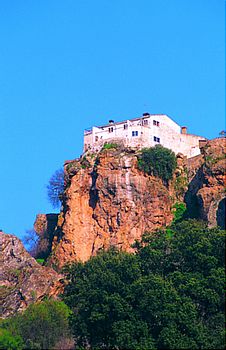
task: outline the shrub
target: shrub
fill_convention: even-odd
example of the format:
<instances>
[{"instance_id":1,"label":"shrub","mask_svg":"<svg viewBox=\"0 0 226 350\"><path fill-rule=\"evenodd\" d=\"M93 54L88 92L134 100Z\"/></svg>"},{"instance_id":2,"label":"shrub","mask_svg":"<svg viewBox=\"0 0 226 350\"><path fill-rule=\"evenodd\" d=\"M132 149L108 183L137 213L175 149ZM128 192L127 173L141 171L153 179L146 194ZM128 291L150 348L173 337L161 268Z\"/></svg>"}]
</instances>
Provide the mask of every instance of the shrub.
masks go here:
<instances>
[{"instance_id":1,"label":"shrub","mask_svg":"<svg viewBox=\"0 0 226 350\"><path fill-rule=\"evenodd\" d=\"M43 259L39 258L35 260L41 265L43 265L45 261L45 259Z\"/></svg>"},{"instance_id":2,"label":"shrub","mask_svg":"<svg viewBox=\"0 0 226 350\"><path fill-rule=\"evenodd\" d=\"M91 165L89 161L86 157L87 156L84 156L81 161L80 164L81 164L81 168L84 169L89 168Z\"/></svg>"},{"instance_id":3,"label":"shrub","mask_svg":"<svg viewBox=\"0 0 226 350\"><path fill-rule=\"evenodd\" d=\"M155 147L149 148L145 148L141 150L141 154L138 160L138 168L148 174L160 177L164 182L168 183L169 180L172 179L177 164L176 159L174 152L160 145L156 145Z\"/></svg>"},{"instance_id":4,"label":"shrub","mask_svg":"<svg viewBox=\"0 0 226 350\"><path fill-rule=\"evenodd\" d=\"M178 202L174 204L172 208L173 210L174 217L173 219L173 223L175 223L183 219L184 216L186 211L186 205L183 203L178 203Z\"/></svg>"},{"instance_id":5,"label":"shrub","mask_svg":"<svg viewBox=\"0 0 226 350\"><path fill-rule=\"evenodd\" d=\"M20 350L24 349L24 346L22 338L19 336L13 336L8 330L4 329L0 329L0 349L11 350Z\"/></svg>"},{"instance_id":6,"label":"shrub","mask_svg":"<svg viewBox=\"0 0 226 350\"><path fill-rule=\"evenodd\" d=\"M114 143L105 143L103 147L103 149L107 149L105 150L112 149L117 149L118 148L118 144Z\"/></svg>"},{"instance_id":7,"label":"shrub","mask_svg":"<svg viewBox=\"0 0 226 350\"><path fill-rule=\"evenodd\" d=\"M183 196L185 194L188 184L188 180L186 176L179 175L181 176L178 176L175 180L174 186L177 196Z\"/></svg>"},{"instance_id":8,"label":"shrub","mask_svg":"<svg viewBox=\"0 0 226 350\"><path fill-rule=\"evenodd\" d=\"M25 349L50 349L63 337L70 336L68 324L69 308L62 302L47 300L43 302L32 304L22 313L3 321L2 327L6 329L14 336L20 336L23 340L25 344Z\"/></svg>"}]
</instances>

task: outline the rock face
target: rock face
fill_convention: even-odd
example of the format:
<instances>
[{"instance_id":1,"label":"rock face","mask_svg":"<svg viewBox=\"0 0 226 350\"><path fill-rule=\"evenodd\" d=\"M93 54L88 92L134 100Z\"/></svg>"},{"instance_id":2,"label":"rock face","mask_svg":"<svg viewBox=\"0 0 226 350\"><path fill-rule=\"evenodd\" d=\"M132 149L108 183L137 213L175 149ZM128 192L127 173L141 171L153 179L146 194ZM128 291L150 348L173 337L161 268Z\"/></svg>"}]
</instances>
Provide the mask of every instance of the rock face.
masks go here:
<instances>
[{"instance_id":1,"label":"rock face","mask_svg":"<svg viewBox=\"0 0 226 350\"><path fill-rule=\"evenodd\" d=\"M226 183L225 166L226 165L225 160L226 138L218 138L208 142L202 150L202 155L188 159L188 169L189 185L188 190L185 196L185 200L192 216L196 217L208 222L208 226L212 227L217 225L225 229L225 187Z\"/></svg>"},{"instance_id":2,"label":"rock face","mask_svg":"<svg viewBox=\"0 0 226 350\"><path fill-rule=\"evenodd\" d=\"M43 236L46 235L51 241L58 219L58 214L52 213L50 214L37 214L36 219L34 226L34 228L36 232L39 236Z\"/></svg>"},{"instance_id":3,"label":"rock face","mask_svg":"<svg viewBox=\"0 0 226 350\"><path fill-rule=\"evenodd\" d=\"M169 190L163 185L161 180L144 174L137 169L137 156L130 151L111 149L113 150L104 150L97 155L87 156L81 160L66 164L65 169L69 184L65 194L64 213L60 214L61 226L60 234L56 234L50 263L61 267L67 262L75 260L86 261L100 249L115 246L124 250L131 251L131 245L136 239L140 239L142 234L146 231L152 231L160 227L168 225L172 219L171 207L172 201Z\"/></svg>"},{"instance_id":4,"label":"rock face","mask_svg":"<svg viewBox=\"0 0 226 350\"><path fill-rule=\"evenodd\" d=\"M51 268L42 266L36 262L36 260L30 256L19 239L12 235L7 234L0 232L1 248L1 291L0 291L2 302L2 308L1 313L4 318L24 309L31 303L35 301L41 300L46 296L56 296L63 291L63 287L61 280L62 276L57 273Z\"/></svg>"},{"instance_id":5,"label":"rock face","mask_svg":"<svg viewBox=\"0 0 226 350\"><path fill-rule=\"evenodd\" d=\"M176 155L178 164L173 181L166 188L160 179L146 175L137 169L137 156L136 151L122 149L105 149L96 154L87 154L79 159L72 161L67 161L65 165L65 172L66 188L64 196L63 210L59 215L53 239L52 252L49 261L50 265L60 268L66 263L75 260L86 261L100 249L114 246L127 251L131 251L131 246L136 239L140 239L145 230L151 232L157 228L169 225L173 218L172 207L175 202L186 202L189 215L206 221L210 226L219 225L223 228L225 219L224 183L225 179L225 139L219 138L206 143L201 154L195 157L188 159L181 154Z\"/></svg>"},{"instance_id":6,"label":"rock face","mask_svg":"<svg viewBox=\"0 0 226 350\"><path fill-rule=\"evenodd\" d=\"M52 244L54 233L58 220L58 214L50 213L52 214L38 214L35 221L34 225L34 229L36 233L39 237L38 244L36 248L35 256L37 256L43 258L47 258L51 252L52 248Z\"/></svg>"}]
</instances>

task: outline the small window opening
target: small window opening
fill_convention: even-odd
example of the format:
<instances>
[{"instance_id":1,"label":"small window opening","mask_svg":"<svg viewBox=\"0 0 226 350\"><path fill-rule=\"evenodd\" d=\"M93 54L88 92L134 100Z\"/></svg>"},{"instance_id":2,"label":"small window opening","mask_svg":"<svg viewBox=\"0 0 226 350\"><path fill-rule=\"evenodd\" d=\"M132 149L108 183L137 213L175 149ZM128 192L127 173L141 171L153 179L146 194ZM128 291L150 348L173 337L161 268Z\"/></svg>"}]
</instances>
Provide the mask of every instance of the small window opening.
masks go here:
<instances>
[{"instance_id":1,"label":"small window opening","mask_svg":"<svg viewBox=\"0 0 226 350\"><path fill-rule=\"evenodd\" d=\"M138 136L138 131L132 131L132 135L133 137Z\"/></svg>"},{"instance_id":2,"label":"small window opening","mask_svg":"<svg viewBox=\"0 0 226 350\"><path fill-rule=\"evenodd\" d=\"M155 136L154 137L154 141L158 143L160 143L160 138L159 138Z\"/></svg>"},{"instance_id":3,"label":"small window opening","mask_svg":"<svg viewBox=\"0 0 226 350\"><path fill-rule=\"evenodd\" d=\"M109 133L113 132L113 127L109 127L108 129Z\"/></svg>"},{"instance_id":4,"label":"small window opening","mask_svg":"<svg viewBox=\"0 0 226 350\"><path fill-rule=\"evenodd\" d=\"M159 126L159 121L153 120L153 125L160 127Z\"/></svg>"}]
</instances>

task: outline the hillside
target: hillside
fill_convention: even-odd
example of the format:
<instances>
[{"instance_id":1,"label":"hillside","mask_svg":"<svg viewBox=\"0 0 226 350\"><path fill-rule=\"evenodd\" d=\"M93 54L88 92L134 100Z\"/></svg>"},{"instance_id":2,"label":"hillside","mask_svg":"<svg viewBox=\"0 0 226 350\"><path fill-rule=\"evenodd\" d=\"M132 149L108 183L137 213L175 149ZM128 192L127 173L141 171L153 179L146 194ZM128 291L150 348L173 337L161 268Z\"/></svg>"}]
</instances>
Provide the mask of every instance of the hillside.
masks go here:
<instances>
[{"instance_id":1,"label":"hillside","mask_svg":"<svg viewBox=\"0 0 226 350\"><path fill-rule=\"evenodd\" d=\"M1 285L0 296L2 301L1 310L1 316L4 318L19 311L23 311L25 309L32 303L42 300L47 297L55 297L62 292L63 288L61 280L63 276L59 274L49 267L45 267L36 262L25 249L21 241L17 237L1 232L0 236L1 248Z\"/></svg>"}]
</instances>

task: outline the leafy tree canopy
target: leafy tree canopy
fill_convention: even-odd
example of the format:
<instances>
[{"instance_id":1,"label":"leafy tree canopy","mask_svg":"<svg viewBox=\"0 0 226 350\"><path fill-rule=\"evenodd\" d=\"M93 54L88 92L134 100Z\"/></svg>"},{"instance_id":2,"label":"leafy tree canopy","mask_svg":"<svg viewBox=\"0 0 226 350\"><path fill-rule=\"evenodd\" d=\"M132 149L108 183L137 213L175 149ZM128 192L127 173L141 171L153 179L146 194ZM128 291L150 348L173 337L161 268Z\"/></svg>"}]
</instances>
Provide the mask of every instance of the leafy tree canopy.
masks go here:
<instances>
[{"instance_id":1,"label":"leafy tree canopy","mask_svg":"<svg viewBox=\"0 0 226 350\"><path fill-rule=\"evenodd\" d=\"M83 347L89 346L93 349L217 349L224 349L224 295L223 291L224 279L224 232L216 228L210 229L200 222L190 220L173 224L169 236L168 231L160 230L153 234L145 234L141 242L135 243L136 254L130 254L111 249L107 252L102 252L85 263L74 264L66 269L68 284L65 290L64 300L72 310L70 322L77 345Z\"/></svg>"},{"instance_id":2,"label":"leafy tree canopy","mask_svg":"<svg viewBox=\"0 0 226 350\"><path fill-rule=\"evenodd\" d=\"M157 145L154 147L141 149L141 154L138 160L138 168L148 174L160 177L164 182L168 182L173 176L177 164L176 157L173 151L163 147L162 145Z\"/></svg>"},{"instance_id":3,"label":"leafy tree canopy","mask_svg":"<svg viewBox=\"0 0 226 350\"><path fill-rule=\"evenodd\" d=\"M15 350L20 350L24 349L24 346L22 338L19 336L13 336L8 330L4 329L0 329L0 349Z\"/></svg>"},{"instance_id":4,"label":"leafy tree canopy","mask_svg":"<svg viewBox=\"0 0 226 350\"><path fill-rule=\"evenodd\" d=\"M8 338L13 339L14 344L16 340L20 345L22 339L24 344L21 348L26 349L51 349L56 343L60 339L69 335L68 317L70 312L68 307L62 302L48 300L43 302L30 305L23 313L10 318L3 321L1 325L1 331L4 332L4 339ZM15 349L9 346L4 349ZM19 345L17 349L20 349Z\"/></svg>"}]
</instances>

